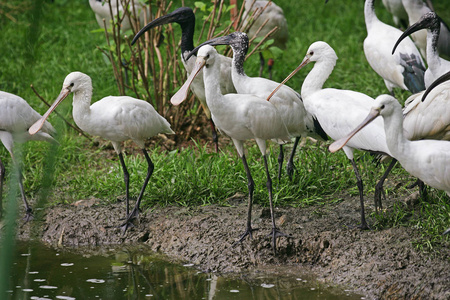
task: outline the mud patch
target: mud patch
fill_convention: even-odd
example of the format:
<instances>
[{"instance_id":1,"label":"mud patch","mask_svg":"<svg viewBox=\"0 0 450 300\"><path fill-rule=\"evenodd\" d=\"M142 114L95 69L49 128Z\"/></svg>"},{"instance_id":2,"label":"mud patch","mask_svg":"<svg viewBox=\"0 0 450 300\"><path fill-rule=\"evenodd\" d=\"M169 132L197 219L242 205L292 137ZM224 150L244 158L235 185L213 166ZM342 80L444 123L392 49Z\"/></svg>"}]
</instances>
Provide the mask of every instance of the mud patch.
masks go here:
<instances>
[{"instance_id":1,"label":"mud patch","mask_svg":"<svg viewBox=\"0 0 450 300\"><path fill-rule=\"evenodd\" d=\"M124 236L117 226L122 222L118 219L125 216L124 203L118 203L106 206L98 205L95 199L80 202L76 205L60 205L48 209L42 223L32 222L21 228L19 234L20 239L28 239L39 235L44 242L57 247L96 246L118 244L141 244L176 260L192 263L201 270L225 273L230 272L243 272L261 267L266 268L295 269L300 266L309 269L322 281L328 284L344 286L375 299L450 299L450 251L447 247L432 256L416 251L410 242L420 235L415 229L403 227L375 230L361 231L356 226L359 220L359 200L348 196L345 201L319 207L295 208L276 208L278 227L292 237L278 239L278 254L273 256L269 235L271 231L270 213L264 208L256 206L253 213L253 226L260 229L253 234L253 239L247 239L236 247L231 246L245 229L246 201L244 196L233 199L234 207L207 206L194 208L172 207L157 207L142 213L134 228L129 229Z\"/></svg>"}]
</instances>

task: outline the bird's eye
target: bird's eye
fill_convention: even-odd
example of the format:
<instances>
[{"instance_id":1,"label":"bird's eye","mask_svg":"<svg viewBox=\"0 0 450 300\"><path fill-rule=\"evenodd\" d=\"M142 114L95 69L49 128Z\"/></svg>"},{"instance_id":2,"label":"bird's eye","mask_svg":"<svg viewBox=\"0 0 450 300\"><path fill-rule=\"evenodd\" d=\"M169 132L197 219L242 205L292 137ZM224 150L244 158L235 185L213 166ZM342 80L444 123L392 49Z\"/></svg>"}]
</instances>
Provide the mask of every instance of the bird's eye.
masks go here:
<instances>
[{"instance_id":1,"label":"bird's eye","mask_svg":"<svg viewBox=\"0 0 450 300\"><path fill-rule=\"evenodd\" d=\"M70 85L72 88L74 85L73 81Z\"/></svg>"},{"instance_id":2,"label":"bird's eye","mask_svg":"<svg viewBox=\"0 0 450 300\"><path fill-rule=\"evenodd\" d=\"M385 107L385 105L381 105L380 108L380 109L384 109Z\"/></svg>"},{"instance_id":3,"label":"bird's eye","mask_svg":"<svg viewBox=\"0 0 450 300\"><path fill-rule=\"evenodd\" d=\"M309 54L312 55L314 54L314 51L310 51Z\"/></svg>"},{"instance_id":4,"label":"bird's eye","mask_svg":"<svg viewBox=\"0 0 450 300\"><path fill-rule=\"evenodd\" d=\"M208 59L210 56L208 53L206 57Z\"/></svg>"}]
</instances>

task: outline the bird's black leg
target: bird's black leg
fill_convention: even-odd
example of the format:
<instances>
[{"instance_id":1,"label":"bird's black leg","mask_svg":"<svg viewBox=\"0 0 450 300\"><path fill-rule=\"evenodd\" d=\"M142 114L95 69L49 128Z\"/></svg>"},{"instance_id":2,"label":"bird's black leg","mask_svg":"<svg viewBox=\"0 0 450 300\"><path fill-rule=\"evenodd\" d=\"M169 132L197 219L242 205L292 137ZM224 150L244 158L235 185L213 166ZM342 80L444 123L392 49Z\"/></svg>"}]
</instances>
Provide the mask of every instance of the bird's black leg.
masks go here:
<instances>
[{"instance_id":1,"label":"bird's black leg","mask_svg":"<svg viewBox=\"0 0 450 300\"><path fill-rule=\"evenodd\" d=\"M246 160L245 156L244 154L241 158L245 169L248 181L249 200L248 201L247 220L246 229L244 233L240 236L239 240L234 243L233 243L232 247L234 247L238 244L241 243L248 235L251 239L252 237L252 232L257 230L256 228L252 228L251 223L252 206L253 196L254 186L254 182L252 177Z\"/></svg>"},{"instance_id":2,"label":"bird's black leg","mask_svg":"<svg viewBox=\"0 0 450 300\"><path fill-rule=\"evenodd\" d=\"M3 193L3 183L5 175L5 168L1 160L0 161L0 219L2 216L2 212L3 204L2 200L4 199L2 197Z\"/></svg>"},{"instance_id":3,"label":"bird's black leg","mask_svg":"<svg viewBox=\"0 0 450 300\"><path fill-rule=\"evenodd\" d=\"M427 200L427 190L426 186L422 180L418 179L412 184L407 186L408 189L414 188L414 187L418 186L419 188L420 197L425 201Z\"/></svg>"},{"instance_id":4,"label":"bird's black leg","mask_svg":"<svg viewBox=\"0 0 450 300\"><path fill-rule=\"evenodd\" d=\"M122 59L122 65L124 69L125 84L128 85L129 85L129 78L128 74L129 66L128 62L124 59Z\"/></svg>"},{"instance_id":5,"label":"bird's black leg","mask_svg":"<svg viewBox=\"0 0 450 300\"><path fill-rule=\"evenodd\" d=\"M269 79L272 80L272 70L274 63L274 59L272 58L271 57L268 61L268 67Z\"/></svg>"},{"instance_id":6,"label":"bird's black leg","mask_svg":"<svg viewBox=\"0 0 450 300\"><path fill-rule=\"evenodd\" d=\"M284 156L283 145L280 144L279 147L280 152L278 158L278 182L281 182L281 177L282 167L284 160Z\"/></svg>"},{"instance_id":7,"label":"bird's black leg","mask_svg":"<svg viewBox=\"0 0 450 300\"><path fill-rule=\"evenodd\" d=\"M361 217L361 223L360 228L363 229L369 229L369 227L367 224L365 217L364 205L363 190L363 185L362 180L355 162L354 159L351 159L351 161L357 180L357 184L359 192L360 197Z\"/></svg>"},{"instance_id":8,"label":"bird's black leg","mask_svg":"<svg viewBox=\"0 0 450 300\"><path fill-rule=\"evenodd\" d=\"M29 205L25 195L23 184L23 178L21 170L19 165L17 165L19 174L19 185L23 202L24 202L25 210L25 215L23 219L27 222L31 220L33 218L32 209Z\"/></svg>"},{"instance_id":9,"label":"bird's black leg","mask_svg":"<svg viewBox=\"0 0 450 300\"><path fill-rule=\"evenodd\" d=\"M292 178L294 171L295 167L294 166L294 162L293 162L297 147L301 138L302 137L296 137L291 154L288 161L286 168L289 179L292 180Z\"/></svg>"},{"instance_id":10,"label":"bird's black leg","mask_svg":"<svg viewBox=\"0 0 450 300\"><path fill-rule=\"evenodd\" d=\"M376 211L377 210L382 210L382 205L381 196L382 194L385 201L387 199L386 198L383 187L384 183L385 180L395 165L397 161L397 160L393 158L390 164L378 182L375 187L374 203Z\"/></svg>"},{"instance_id":11,"label":"bird's black leg","mask_svg":"<svg viewBox=\"0 0 450 300\"><path fill-rule=\"evenodd\" d=\"M427 187L423 181L419 179L418 180L419 192L422 199L422 200L426 201L427 199Z\"/></svg>"},{"instance_id":12,"label":"bird's black leg","mask_svg":"<svg viewBox=\"0 0 450 300\"><path fill-rule=\"evenodd\" d=\"M267 177L267 181L266 184L268 190L270 207L272 226L272 233L271 231L272 239L272 248L275 255L276 253L276 240L278 237L287 236L286 234L282 232L276 227L274 211L273 204L272 182L269 172L267 160L267 154L263 156L264 159L264 163Z\"/></svg>"},{"instance_id":13,"label":"bird's black leg","mask_svg":"<svg viewBox=\"0 0 450 300\"><path fill-rule=\"evenodd\" d=\"M142 151L147 161L148 167L148 169L146 177L135 205L132 211L131 212L128 216L126 220L121 226L121 227L124 233L125 232L131 224L131 221L138 216L140 204L147 185L152 174L154 169L154 165L151 160L146 150L142 148Z\"/></svg>"},{"instance_id":14,"label":"bird's black leg","mask_svg":"<svg viewBox=\"0 0 450 300\"><path fill-rule=\"evenodd\" d=\"M262 77L262 75L265 63L264 56L263 58L262 52L259 52L260 62L259 78L260 77Z\"/></svg>"},{"instance_id":15,"label":"bird's black leg","mask_svg":"<svg viewBox=\"0 0 450 300\"><path fill-rule=\"evenodd\" d=\"M128 217L129 213L129 174L124 161L123 155L121 152L119 155L120 162L123 170L124 176L124 180L126 188L126 217Z\"/></svg>"},{"instance_id":16,"label":"bird's black leg","mask_svg":"<svg viewBox=\"0 0 450 300\"><path fill-rule=\"evenodd\" d=\"M215 128L215 125L212 119L209 119L212 132L212 138L215 145L216 154L217 152L218 154L219 150L218 137L217 132Z\"/></svg>"}]
</instances>

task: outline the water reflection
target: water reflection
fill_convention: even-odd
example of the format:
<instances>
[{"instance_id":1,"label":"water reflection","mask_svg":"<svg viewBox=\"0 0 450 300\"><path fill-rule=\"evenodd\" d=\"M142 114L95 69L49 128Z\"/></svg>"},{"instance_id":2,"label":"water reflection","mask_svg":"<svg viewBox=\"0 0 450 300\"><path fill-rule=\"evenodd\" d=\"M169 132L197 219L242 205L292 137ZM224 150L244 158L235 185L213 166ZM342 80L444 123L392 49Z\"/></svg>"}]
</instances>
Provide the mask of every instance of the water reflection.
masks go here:
<instances>
[{"instance_id":1,"label":"water reflection","mask_svg":"<svg viewBox=\"0 0 450 300\"><path fill-rule=\"evenodd\" d=\"M146 252L143 248L101 249L102 254L75 254L71 252L54 250L37 243L22 243L18 245L10 282L10 288L6 299L174 299L206 299L210 300L237 299L361 299L361 296L323 287L305 276L276 276L265 273L251 274L241 274L233 278L221 276L213 273L207 274L199 272L191 265L179 265L168 262L161 256Z\"/></svg>"}]
</instances>

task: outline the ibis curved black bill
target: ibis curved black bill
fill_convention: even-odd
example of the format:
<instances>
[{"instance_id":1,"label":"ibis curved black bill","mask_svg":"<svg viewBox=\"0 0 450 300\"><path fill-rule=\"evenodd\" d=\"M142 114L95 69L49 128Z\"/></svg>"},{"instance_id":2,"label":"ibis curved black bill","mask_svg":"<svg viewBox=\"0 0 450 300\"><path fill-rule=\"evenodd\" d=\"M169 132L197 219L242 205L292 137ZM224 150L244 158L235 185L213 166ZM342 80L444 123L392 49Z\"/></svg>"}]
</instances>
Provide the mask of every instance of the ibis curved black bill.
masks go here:
<instances>
[{"instance_id":1,"label":"ibis curved black bill","mask_svg":"<svg viewBox=\"0 0 450 300\"><path fill-rule=\"evenodd\" d=\"M178 23L180 24L186 22L194 22L195 26L195 17L194 13L192 9L188 7L181 7L166 15L164 15L158 18L153 20L146 25L136 34L131 43L132 46L144 33L152 28L166 24L173 23Z\"/></svg>"},{"instance_id":2,"label":"ibis curved black bill","mask_svg":"<svg viewBox=\"0 0 450 300\"><path fill-rule=\"evenodd\" d=\"M450 71L437 78L429 87L428 87L422 97L422 100L420 101L424 102L428 94L437 86L449 80L450 78Z\"/></svg>"},{"instance_id":3,"label":"ibis curved black bill","mask_svg":"<svg viewBox=\"0 0 450 300\"><path fill-rule=\"evenodd\" d=\"M439 17L433 12L429 12L425 14L416 22L409 27L408 27L398 39L392 50L392 54L394 54L396 49L400 43L403 39L417 31L424 29L430 28L436 28L436 26L439 31L440 25Z\"/></svg>"}]
</instances>

